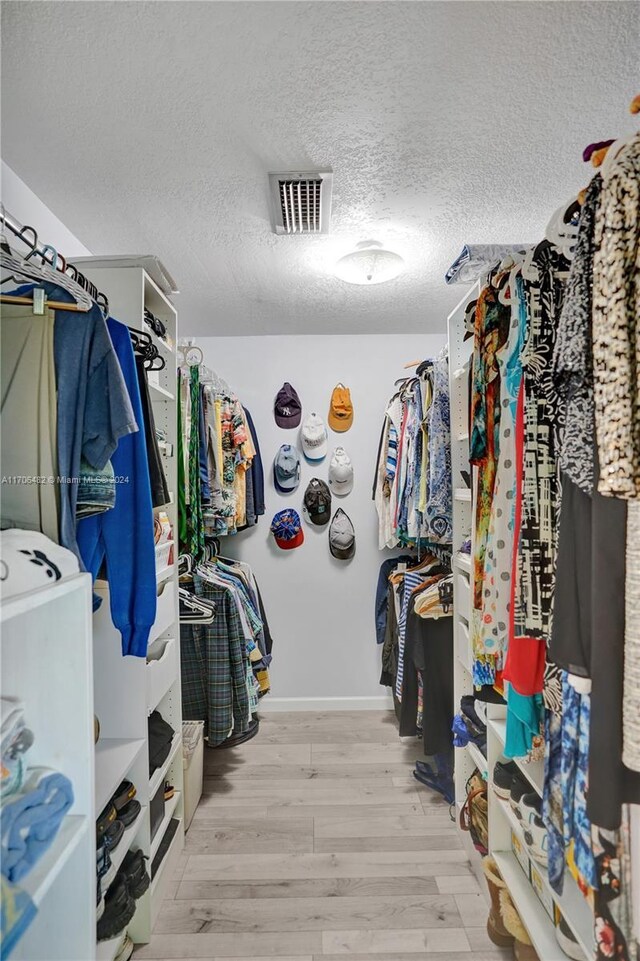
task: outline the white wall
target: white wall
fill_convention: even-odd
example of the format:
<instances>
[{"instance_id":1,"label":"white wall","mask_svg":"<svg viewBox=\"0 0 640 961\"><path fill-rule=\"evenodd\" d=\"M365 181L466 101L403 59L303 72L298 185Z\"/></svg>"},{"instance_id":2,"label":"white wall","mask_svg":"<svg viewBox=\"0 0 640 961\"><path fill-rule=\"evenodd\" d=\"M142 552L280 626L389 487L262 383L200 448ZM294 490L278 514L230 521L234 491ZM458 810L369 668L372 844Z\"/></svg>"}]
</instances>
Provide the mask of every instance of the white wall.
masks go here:
<instances>
[{"instance_id":1,"label":"white wall","mask_svg":"<svg viewBox=\"0 0 640 961\"><path fill-rule=\"evenodd\" d=\"M260 585L274 639L274 659L272 667L272 695L264 701L265 708L325 707L348 708L385 706L388 698L379 683L380 653L374 634L374 599L379 566L385 555L377 547L377 517L371 493L382 416L396 379L405 376L404 363L435 354L446 341L443 335L279 336L201 338L196 341L203 350L206 364L219 372L251 411L259 438L265 470L267 513L254 528L223 540L226 553L251 562ZM331 451L341 443L348 450L355 468L355 489L345 498L333 498L332 510L341 505L355 525L357 546L355 558L348 563L334 559L329 551L327 528L314 527L303 520L306 543L294 551L281 551L269 531L272 514L290 504L302 515L303 492L312 476L327 480ZM350 387L355 413L352 429L340 435L329 430L329 454L320 464L303 463L301 483L294 495L280 495L273 488L272 461L281 443L294 443L300 450L297 430L278 429L273 416L274 396L287 379L300 394L304 416L315 410L326 420L332 389L339 380ZM282 699L305 698L306 704L277 700Z\"/></svg>"},{"instance_id":2,"label":"white wall","mask_svg":"<svg viewBox=\"0 0 640 961\"><path fill-rule=\"evenodd\" d=\"M51 245L68 259L80 256L90 256L91 252L82 243L21 179L3 160L1 164L0 196L7 212L24 225L30 225L37 231L40 242Z\"/></svg>"}]
</instances>

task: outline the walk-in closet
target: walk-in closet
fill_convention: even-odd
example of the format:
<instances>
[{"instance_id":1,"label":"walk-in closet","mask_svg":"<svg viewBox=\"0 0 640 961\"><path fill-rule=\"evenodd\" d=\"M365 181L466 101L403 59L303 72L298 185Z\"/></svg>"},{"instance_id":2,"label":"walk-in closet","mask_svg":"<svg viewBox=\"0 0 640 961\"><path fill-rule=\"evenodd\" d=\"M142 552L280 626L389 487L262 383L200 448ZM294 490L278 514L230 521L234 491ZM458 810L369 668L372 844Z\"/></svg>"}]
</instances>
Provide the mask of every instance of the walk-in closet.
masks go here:
<instances>
[{"instance_id":1,"label":"walk-in closet","mask_svg":"<svg viewBox=\"0 0 640 961\"><path fill-rule=\"evenodd\" d=\"M640 961L640 36L640 6L622 0L171 0L1 0L0 161L0 961Z\"/></svg>"}]
</instances>

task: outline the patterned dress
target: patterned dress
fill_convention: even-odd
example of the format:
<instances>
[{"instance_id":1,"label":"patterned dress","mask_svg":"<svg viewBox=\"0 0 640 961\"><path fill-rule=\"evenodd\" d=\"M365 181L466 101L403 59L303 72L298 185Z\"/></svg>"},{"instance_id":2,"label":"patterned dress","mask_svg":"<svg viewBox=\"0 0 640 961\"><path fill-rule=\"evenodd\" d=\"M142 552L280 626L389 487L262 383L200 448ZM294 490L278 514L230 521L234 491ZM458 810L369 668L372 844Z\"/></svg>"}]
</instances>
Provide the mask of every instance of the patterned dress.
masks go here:
<instances>
[{"instance_id":1,"label":"patterned dress","mask_svg":"<svg viewBox=\"0 0 640 961\"><path fill-rule=\"evenodd\" d=\"M514 597L514 636L510 646L505 676L521 694L534 694L543 689L546 707L556 711L561 710L561 683L559 670L545 656L551 633L555 562L560 492L556 464L557 447L556 434L562 411L554 381L552 363L556 334L569 262L557 249L545 241L536 248L530 270L523 269L523 286L528 309L529 329L527 342L522 353L524 402L523 421L516 425L522 435L523 451L522 467L523 471L520 524L514 566L516 573Z\"/></svg>"},{"instance_id":2,"label":"patterned dress","mask_svg":"<svg viewBox=\"0 0 640 961\"><path fill-rule=\"evenodd\" d=\"M487 547L485 556L481 622L479 643L485 653L495 656L497 669L502 671L509 637L509 620L514 540L516 478L515 423L516 403L522 375L520 354L526 331L526 312L524 303L522 278L514 272L510 280L511 296L511 320L508 339L496 354L500 377L500 431L497 473L492 503Z\"/></svg>"},{"instance_id":3,"label":"patterned dress","mask_svg":"<svg viewBox=\"0 0 640 961\"><path fill-rule=\"evenodd\" d=\"M474 656L474 683L478 686L495 683L495 657L485 654L482 644L482 605L485 561L498 459L500 414L500 374L496 355L506 341L510 326L511 314L510 308L502 304L498 298L498 291L489 284L481 291L476 307L471 409L470 462L478 467L475 502L473 574L472 637Z\"/></svg>"}]
</instances>

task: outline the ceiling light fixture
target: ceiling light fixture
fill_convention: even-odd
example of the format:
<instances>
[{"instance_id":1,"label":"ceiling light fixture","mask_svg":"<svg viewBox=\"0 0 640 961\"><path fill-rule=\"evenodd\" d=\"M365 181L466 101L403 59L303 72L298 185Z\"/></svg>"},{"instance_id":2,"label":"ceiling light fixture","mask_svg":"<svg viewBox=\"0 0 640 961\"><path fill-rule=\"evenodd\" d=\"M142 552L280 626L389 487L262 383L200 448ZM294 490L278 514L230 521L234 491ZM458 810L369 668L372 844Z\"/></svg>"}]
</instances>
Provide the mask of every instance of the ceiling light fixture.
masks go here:
<instances>
[{"instance_id":1,"label":"ceiling light fixture","mask_svg":"<svg viewBox=\"0 0 640 961\"><path fill-rule=\"evenodd\" d=\"M345 282L360 285L372 285L387 282L397 277L402 271L404 267L404 260L400 255L384 248L380 242L372 240L367 240L357 244L355 250L339 259L336 264L334 271L336 276Z\"/></svg>"}]
</instances>

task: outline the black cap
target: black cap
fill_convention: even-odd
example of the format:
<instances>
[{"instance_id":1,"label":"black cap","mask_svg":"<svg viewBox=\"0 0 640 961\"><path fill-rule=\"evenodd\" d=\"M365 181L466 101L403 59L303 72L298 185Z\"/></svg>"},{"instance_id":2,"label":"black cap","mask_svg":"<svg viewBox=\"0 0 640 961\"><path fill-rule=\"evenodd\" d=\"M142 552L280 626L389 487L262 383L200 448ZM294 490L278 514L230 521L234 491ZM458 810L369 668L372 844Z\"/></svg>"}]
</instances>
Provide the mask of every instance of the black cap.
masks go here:
<instances>
[{"instance_id":1,"label":"black cap","mask_svg":"<svg viewBox=\"0 0 640 961\"><path fill-rule=\"evenodd\" d=\"M285 382L277 394L274 406L274 415L276 423L279 427L287 429L298 427L300 423L302 414L302 406L298 395L296 391L289 382Z\"/></svg>"},{"instance_id":2,"label":"black cap","mask_svg":"<svg viewBox=\"0 0 640 961\"><path fill-rule=\"evenodd\" d=\"M317 478L312 478L305 492L304 499L304 512L312 523L319 526L323 526L329 522L331 517L331 494L328 485L323 481Z\"/></svg>"}]
</instances>

